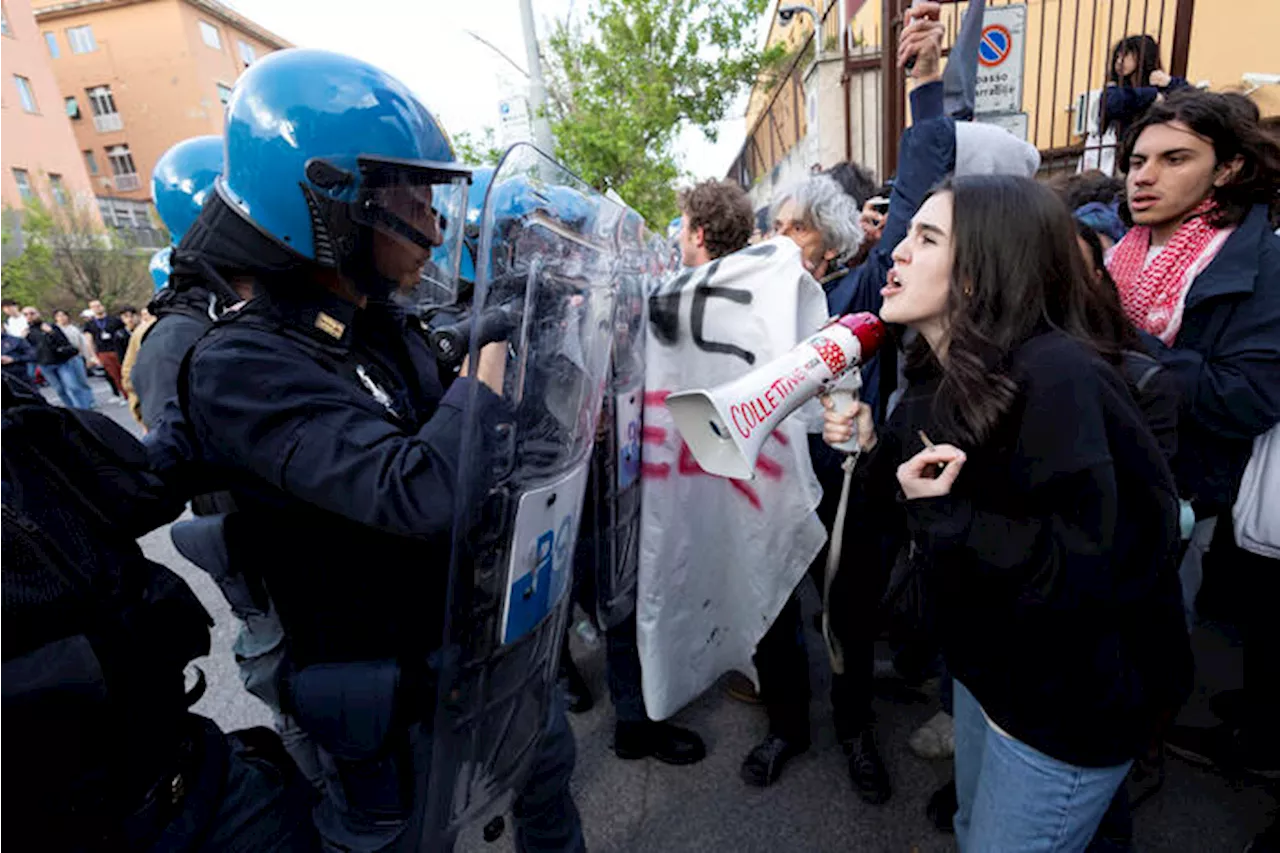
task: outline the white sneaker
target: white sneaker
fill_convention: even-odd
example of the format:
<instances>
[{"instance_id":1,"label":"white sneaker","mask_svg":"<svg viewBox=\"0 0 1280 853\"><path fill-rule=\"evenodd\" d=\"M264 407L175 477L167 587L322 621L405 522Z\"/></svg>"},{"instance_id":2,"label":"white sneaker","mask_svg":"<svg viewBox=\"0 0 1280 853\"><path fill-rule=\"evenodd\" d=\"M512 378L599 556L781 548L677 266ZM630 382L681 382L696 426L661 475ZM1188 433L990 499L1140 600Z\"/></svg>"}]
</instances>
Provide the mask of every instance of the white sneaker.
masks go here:
<instances>
[{"instance_id":1,"label":"white sneaker","mask_svg":"<svg viewBox=\"0 0 1280 853\"><path fill-rule=\"evenodd\" d=\"M940 711L918 729L910 736L908 744L913 753L926 760L943 759L953 757L955 752L954 719L944 711Z\"/></svg>"}]
</instances>

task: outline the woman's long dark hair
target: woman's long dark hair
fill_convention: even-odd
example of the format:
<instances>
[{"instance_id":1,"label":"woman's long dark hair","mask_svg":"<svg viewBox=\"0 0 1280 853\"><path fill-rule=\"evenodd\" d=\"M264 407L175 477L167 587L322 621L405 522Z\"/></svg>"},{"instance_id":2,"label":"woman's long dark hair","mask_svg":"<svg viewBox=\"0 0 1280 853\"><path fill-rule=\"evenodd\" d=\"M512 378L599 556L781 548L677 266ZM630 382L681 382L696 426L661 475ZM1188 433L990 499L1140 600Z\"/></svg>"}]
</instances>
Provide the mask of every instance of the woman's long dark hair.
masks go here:
<instances>
[{"instance_id":1,"label":"woman's long dark hair","mask_svg":"<svg viewBox=\"0 0 1280 853\"><path fill-rule=\"evenodd\" d=\"M1118 361L1122 350L1143 350L1141 339L1124 313L1117 287L1105 265L1105 255L1099 235L1093 228L1076 218L1077 237L1088 247L1093 267L1098 272L1096 276L1086 275L1086 317L1096 346L1113 361Z\"/></svg>"},{"instance_id":2,"label":"woman's long dark hair","mask_svg":"<svg viewBox=\"0 0 1280 853\"><path fill-rule=\"evenodd\" d=\"M935 363L942 376L934 407L941 434L970 445L982 443L1016 402L1018 388L1008 372L1010 354L1033 335L1057 328L1104 352L1110 348L1101 343L1090 319L1089 282L1077 242L1075 220L1055 192L1031 179L998 175L954 177L935 190L952 194L954 215L951 229L954 258L947 307L947 352L939 364L927 344L919 338L909 354L909 370L925 369Z\"/></svg>"},{"instance_id":3,"label":"woman's long dark hair","mask_svg":"<svg viewBox=\"0 0 1280 853\"><path fill-rule=\"evenodd\" d=\"M1126 37L1117 42L1112 51L1108 74L1108 79L1113 83L1121 86L1144 87L1150 86L1151 73L1162 68L1159 45L1153 37L1144 34ZM1138 62L1134 74L1122 79L1115 69L1117 60L1126 53L1136 55Z\"/></svg>"}]
</instances>

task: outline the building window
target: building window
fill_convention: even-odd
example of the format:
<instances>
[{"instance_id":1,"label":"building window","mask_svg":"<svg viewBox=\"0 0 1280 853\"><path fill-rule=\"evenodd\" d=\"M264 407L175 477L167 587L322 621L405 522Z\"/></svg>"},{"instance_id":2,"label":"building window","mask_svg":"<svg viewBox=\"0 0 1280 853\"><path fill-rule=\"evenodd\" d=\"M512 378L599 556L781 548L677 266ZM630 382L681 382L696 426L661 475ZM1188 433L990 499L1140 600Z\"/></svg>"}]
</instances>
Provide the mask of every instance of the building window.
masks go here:
<instances>
[{"instance_id":1,"label":"building window","mask_svg":"<svg viewBox=\"0 0 1280 853\"><path fill-rule=\"evenodd\" d=\"M127 145L120 145L107 149L107 155L115 180L115 188L120 191L131 191L139 188L140 182L130 150Z\"/></svg>"},{"instance_id":2,"label":"building window","mask_svg":"<svg viewBox=\"0 0 1280 853\"><path fill-rule=\"evenodd\" d=\"M52 195L56 203L61 206L67 206L69 203L69 198L61 175L50 173L49 178Z\"/></svg>"},{"instance_id":3,"label":"building window","mask_svg":"<svg viewBox=\"0 0 1280 853\"><path fill-rule=\"evenodd\" d=\"M216 83L219 100L226 107L232 93L232 89L231 87L221 83Z\"/></svg>"},{"instance_id":4,"label":"building window","mask_svg":"<svg viewBox=\"0 0 1280 853\"><path fill-rule=\"evenodd\" d=\"M221 46L220 35L217 27L205 21L201 20L199 23L202 39L207 46L214 49L220 50Z\"/></svg>"},{"instance_id":5,"label":"building window","mask_svg":"<svg viewBox=\"0 0 1280 853\"><path fill-rule=\"evenodd\" d=\"M65 110L69 119L74 120L80 120L82 116L77 99L73 96L65 97Z\"/></svg>"},{"instance_id":6,"label":"building window","mask_svg":"<svg viewBox=\"0 0 1280 853\"><path fill-rule=\"evenodd\" d=\"M149 213L150 205L146 202L121 198L97 197L98 207L104 222L130 243L146 247L157 247L163 244L165 237L152 223Z\"/></svg>"},{"instance_id":7,"label":"building window","mask_svg":"<svg viewBox=\"0 0 1280 853\"><path fill-rule=\"evenodd\" d=\"M115 104L113 95L109 86L98 86L86 91L94 118L95 129L99 132L109 132L118 131L123 128L123 122Z\"/></svg>"},{"instance_id":8,"label":"building window","mask_svg":"<svg viewBox=\"0 0 1280 853\"><path fill-rule=\"evenodd\" d=\"M86 167L90 175L99 175L99 168L93 150L86 150L82 152Z\"/></svg>"},{"instance_id":9,"label":"building window","mask_svg":"<svg viewBox=\"0 0 1280 853\"><path fill-rule=\"evenodd\" d=\"M241 60L245 66L251 65L256 59L256 52L253 46L242 40L238 42L238 49Z\"/></svg>"},{"instance_id":10,"label":"building window","mask_svg":"<svg viewBox=\"0 0 1280 853\"><path fill-rule=\"evenodd\" d=\"M14 79L24 110L29 113L38 113L38 108L35 97L28 78L14 74Z\"/></svg>"},{"instance_id":11,"label":"building window","mask_svg":"<svg viewBox=\"0 0 1280 853\"><path fill-rule=\"evenodd\" d=\"M45 32L43 35L50 54L52 59L58 59L60 56L60 51L55 32Z\"/></svg>"},{"instance_id":12,"label":"building window","mask_svg":"<svg viewBox=\"0 0 1280 853\"><path fill-rule=\"evenodd\" d=\"M67 41L73 54L84 54L96 51L97 47L91 26L85 25L79 27L67 28L66 33Z\"/></svg>"},{"instance_id":13,"label":"building window","mask_svg":"<svg viewBox=\"0 0 1280 853\"><path fill-rule=\"evenodd\" d=\"M24 169L14 168L12 172L18 187L20 196L24 202L31 202L35 198L31 186L28 172Z\"/></svg>"}]
</instances>

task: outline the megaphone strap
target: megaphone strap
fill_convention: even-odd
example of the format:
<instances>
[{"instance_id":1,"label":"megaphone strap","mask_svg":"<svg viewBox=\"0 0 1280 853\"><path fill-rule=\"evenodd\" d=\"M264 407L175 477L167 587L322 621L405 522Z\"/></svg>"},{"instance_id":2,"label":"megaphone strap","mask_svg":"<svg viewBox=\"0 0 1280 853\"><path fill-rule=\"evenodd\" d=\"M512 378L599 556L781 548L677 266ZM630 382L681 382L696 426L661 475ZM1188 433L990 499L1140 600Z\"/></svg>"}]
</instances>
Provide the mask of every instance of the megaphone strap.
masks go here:
<instances>
[{"instance_id":1,"label":"megaphone strap","mask_svg":"<svg viewBox=\"0 0 1280 853\"><path fill-rule=\"evenodd\" d=\"M824 578L822 628L833 673L838 675L844 672L843 651L838 640L830 628L831 589L840 565L844 531L852 478L860 453L859 449L847 454L842 464L843 478L841 494L831 532Z\"/></svg>"}]
</instances>

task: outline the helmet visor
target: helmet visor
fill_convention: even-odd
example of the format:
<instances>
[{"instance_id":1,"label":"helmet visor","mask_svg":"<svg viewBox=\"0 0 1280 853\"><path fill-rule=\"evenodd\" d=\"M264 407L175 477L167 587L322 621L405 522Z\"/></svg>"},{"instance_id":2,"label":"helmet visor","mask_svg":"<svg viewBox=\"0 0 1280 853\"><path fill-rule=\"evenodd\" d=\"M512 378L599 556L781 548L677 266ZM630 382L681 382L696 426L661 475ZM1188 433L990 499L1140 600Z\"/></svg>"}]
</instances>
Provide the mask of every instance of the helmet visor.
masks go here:
<instances>
[{"instance_id":1,"label":"helmet visor","mask_svg":"<svg viewBox=\"0 0 1280 853\"><path fill-rule=\"evenodd\" d=\"M452 302L457 293L458 269L463 233L469 171L446 164L377 160L361 158L362 181L352 218L373 230L373 260L380 274L396 283L401 292L413 302L425 305Z\"/></svg>"}]
</instances>

